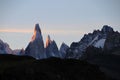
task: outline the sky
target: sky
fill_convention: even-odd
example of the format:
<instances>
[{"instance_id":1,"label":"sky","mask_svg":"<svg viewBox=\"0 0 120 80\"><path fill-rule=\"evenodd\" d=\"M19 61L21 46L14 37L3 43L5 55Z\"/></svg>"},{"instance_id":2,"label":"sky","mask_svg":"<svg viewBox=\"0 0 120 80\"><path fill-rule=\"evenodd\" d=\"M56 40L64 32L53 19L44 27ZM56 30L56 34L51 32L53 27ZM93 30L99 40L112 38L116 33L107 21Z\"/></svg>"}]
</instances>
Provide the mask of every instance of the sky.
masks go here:
<instances>
[{"instance_id":1,"label":"sky","mask_svg":"<svg viewBox=\"0 0 120 80\"><path fill-rule=\"evenodd\" d=\"M47 35L49 34L52 40L55 40L59 48L63 41L64 42L68 45L70 45L73 41L77 42L78 41L86 34L90 32L94 32L92 31L96 29L101 29L103 25L108 25L113 27L115 31L117 31L116 30L120 32L120 0L0 0L0 39L1 39L5 42L7 42L12 49L17 49L26 48L26 47L30 41L33 34L35 24L38 23L39 23L43 36L44 43L45 45Z\"/></svg>"}]
</instances>

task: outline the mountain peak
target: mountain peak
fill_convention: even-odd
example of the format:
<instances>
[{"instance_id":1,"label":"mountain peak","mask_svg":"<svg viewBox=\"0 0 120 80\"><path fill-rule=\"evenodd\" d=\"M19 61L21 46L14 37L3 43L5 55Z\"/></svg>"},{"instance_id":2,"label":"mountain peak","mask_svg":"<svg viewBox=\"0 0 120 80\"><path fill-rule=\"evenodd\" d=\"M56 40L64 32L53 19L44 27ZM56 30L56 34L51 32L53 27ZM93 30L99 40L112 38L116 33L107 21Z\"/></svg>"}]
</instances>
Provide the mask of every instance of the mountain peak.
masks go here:
<instances>
[{"instance_id":1,"label":"mountain peak","mask_svg":"<svg viewBox=\"0 0 120 80\"><path fill-rule=\"evenodd\" d=\"M50 36L51 35L48 35L46 41L46 47L52 42Z\"/></svg>"},{"instance_id":2,"label":"mountain peak","mask_svg":"<svg viewBox=\"0 0 120 80\"><path fill-rule=\"evenodd\" d=\"M41 33L41 30L38 23L36 24L35 25L34 32L36 32L36 31Z\"/></svg>"},{"instance_id":3,"label":"mountain peak","mask_svg":"<svg viewBox=\"0 0 120 80\"><path fill-rule=\"evenodd\" d=\"M41 30L39 26L39 24L35 24L34 33L30 42L28 45L25 50L25 54L33 57L37 59L42 59L46 57L45 53L44 44L42 36Z\"/></svg>"},{"instance_id":4,"label":"mountain peak","mask_svg":"<svg viewBox=\"0 0 120 80\"><path fill-rule=\"evenodd\" d=\"M61 45L60 49L61 57L64 58L65 58L67 52L67 48L68 50L69 46L63 42Z\"/></svg>"},{"instance_id":5,"label":"mountain peak","mask_svg":"<svg viewBox=\"0 0 120 80\"><path fill-rule=\"evenodd\" d=\"M107 25L104 25L101 31L105 33L112 32L114 31L112 27Z\"/></svg>"},{"instance_id":6,"label":"mountain peak","mask_svg":"<svg viewBox=\"0 0 120 80\"><path fill-rule=\"evenodd\" d=\"M30 41L33 41L39 38L40 39L42 39L41 30L39 26L39 24L35 24L34 33L32 37L32 40Z\"/></svg>"},{"instance_id":7,"label":"mountain peak","mask_svg":"<svg viewBox=\"0 0 120 80\"><path fill-rule=\"evenodd\" d=\"M3 42L0 38L0 54L12 54L12 50L7 43Z\"/></svg>"}]
</instances>

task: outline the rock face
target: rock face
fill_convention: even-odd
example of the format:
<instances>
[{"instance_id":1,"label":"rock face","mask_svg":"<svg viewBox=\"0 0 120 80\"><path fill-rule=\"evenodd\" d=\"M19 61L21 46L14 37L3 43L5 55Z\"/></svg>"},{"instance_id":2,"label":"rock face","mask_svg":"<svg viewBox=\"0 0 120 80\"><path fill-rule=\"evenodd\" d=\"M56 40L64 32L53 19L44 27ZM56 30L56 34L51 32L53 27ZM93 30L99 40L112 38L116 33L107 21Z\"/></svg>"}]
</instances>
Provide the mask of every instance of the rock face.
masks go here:
<instances>
[{"instance_id":1,"label":"rock face","mask_svg":"<svg viewBox=\"0 0 120 80\"><path fill-rule=\"evenodd\" d=\"M13 49L13 54L18 55L20 55L21 49L15 49L14 51Z\"/></svg>"},{"instance_id":2,"label":"rock face","mask_svg":"<svg viewBox=\"0 0 120 80\"><path fill-rule=\"evenodd\" d=\"M13 54L16 55L25 55L25 51L22 47L22 49L17 49L13 50Z\"/></svg>"},{"instance_id":3,"label":"rock face","mask_svg":"<svg viewBox=\"0 0 120 80\"><path fill-rule=\"evenodd\" d=\"M113 32L115 33L111 33L107 36L106 41L104 45L104 49L106 50L110 50L114 48L120 47L120 33L118 32Z\"/></svg>"},{"instance_id":4,"label":"rock face","mask_svg":"<svg viewBox=\"0 0 120 80\"><path fill-rule=\"evenodd\" d=\"M35 25L34 34L30 42L25 50L25 54L33 57L37 59L42 59L52 57L61 57L61 56L56 43L53 39L53 41L51 40L49 34L46 41L46 48L44 48L44 44L41 31L39 25L40 24L37 24Z\"/></svg>"},{"instance_id":5,"label":"rock face","mask_svg":"<svg viewBox=\"0 0 120 80\"><path fill-rule=\"evenodd\" d=\"M0 54L12 54L13 53L12 50L7 43L6 43L1 40L0 41Z\"/></svg>"},{"instance_id":6,"label":"rock face","mask_svg":"<svg viewBox=\"0 0 120 80\"><path fill-rule=\"evenodd\" d=\"M83 55L86 50L87 47L92 46L96 47L97 48L101 48L103 50L110 50L116 47L120 47L120 34L119 32L115 32L112 27L108 26L109 25L104 25L102 29L100 30L94 30L93 33L91 33L85 34L83 38L78 42L73 42L70 46L69 48L64 42L61 46L59 52L57 45L55 41L50 39L50 38L49 34L46 41L46 48L44 48L44 45L42 37L41 31L39 27L39 24L36 24L35 27L34 34L30 42L25 51L25 54L28 55L29 55L37 59L40 59L52 57L67 58L69 58L80 59L82 55Z\"/></svg>"},{"instance_id":7,"label":"rock face","mask_svg":"<svg viewBox=\"0 0 120 80\"><path fill-rule=\"evenodd\" d=\"M79 43L77 42L73 42L70 46L70 48L68 48L66 54L65 58L70 58L77 59L81 56L81 52L79 52Z\"/></svg>"},{"instance_id":8,"label":"rock face","mask_svg":"<svg viewBox=\"0 0 120 80\"><path fill-rule=\"evenodd\" d=\"M46 57L45 52L43 40L41 30L39 26L39 24L37 24L35 25L34 34L30 42L25 50L25 54L33 57L37 59L42 59Z\"/></svg>"},{"instance_id":9,"label":"rock face","mask_svg":"<svg viewBox=\"0 0 120 80\"><path fill-rule=\"evenodd\" d=\"M47 58L52 57L61 57L61 56L56 43L53 39L53 41L51 40L49 34L46 40L46 49L45 47L46 51L46 54Z\"/></svg>"},{"instance_id":10,"label":"rock face","mask_svg":"<svg viewBox=\"0 0 120 80\"><path fill-rule=\"evenodd\" d=\"M82 56L85 51L87 47L92 46L99 48L102 48L103 50L107 49L109 50L115 47L119 47L120 45L120 34L119 32L115 32L112 27L111 27L107 25L106 25L100 30L94 30L93 33L91 33L85 34L83 38L78 42L73 42L67 52L67 58L74 58L78 59Z\"/></svg>"},{"instance_id":11,"label":"rock face","mask_svg":"<svg viewBox=\"0 0 120 80\"><path fill-rule=\"evenodd\" d=\"M101 31L104 33L110 33L114 32L113 28L107 25L104 25Z\"/></svg>"},{"instance_id":12,"label":"rock face","mask_svg":"<svg viewBox=\"0 0 120 80\"><path fill-rule=\"evenodd\" d=\"M61 58L65 58L66 56L67 49L70 47L64 43L63 42L60 48L60 50Z\"/></svg>"}]
</instances>

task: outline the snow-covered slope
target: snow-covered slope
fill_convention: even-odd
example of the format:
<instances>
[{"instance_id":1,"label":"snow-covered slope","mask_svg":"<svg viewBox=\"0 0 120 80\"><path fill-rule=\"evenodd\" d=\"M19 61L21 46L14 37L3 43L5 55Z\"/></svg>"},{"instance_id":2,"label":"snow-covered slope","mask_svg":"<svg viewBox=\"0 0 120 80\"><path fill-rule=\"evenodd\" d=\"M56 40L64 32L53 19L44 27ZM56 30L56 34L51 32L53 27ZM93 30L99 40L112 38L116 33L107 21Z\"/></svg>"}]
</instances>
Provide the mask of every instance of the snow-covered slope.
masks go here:
<instances>
[{"instance_id":1,"label":"snow-covered slope","mask_svg":"<svg viewBox=\"0 0 120 80\"><path fill-rule=\"evenodd\" d=\"M25 50L25 54L33 57L37 59L42 59L46 57L45 52L43 40L41 31L38 23L37 25L36 23L33 36L30 42Z\"/></svg>"},{"instance_id":2,"label":"snow-covered slope","mask_svg":"<svg viewBox=\"0 0 120 80\"><path fill-rule=\"evenodd\" d=\"M95 47L100 48L104 48L105 40L107 39L101 39L97 41L94 45Z\"/></svg>"},{"instance_id":3,"label":"snow-covered slope","mask_svg":"<svg viewBox=\"0 0 120 80\"><path fill-rule=\"evenodd\" d=\"M98 34L88 45L88 46L93 45L96 41L97 43L98 38Z\"/></svg>"}]
</instances>

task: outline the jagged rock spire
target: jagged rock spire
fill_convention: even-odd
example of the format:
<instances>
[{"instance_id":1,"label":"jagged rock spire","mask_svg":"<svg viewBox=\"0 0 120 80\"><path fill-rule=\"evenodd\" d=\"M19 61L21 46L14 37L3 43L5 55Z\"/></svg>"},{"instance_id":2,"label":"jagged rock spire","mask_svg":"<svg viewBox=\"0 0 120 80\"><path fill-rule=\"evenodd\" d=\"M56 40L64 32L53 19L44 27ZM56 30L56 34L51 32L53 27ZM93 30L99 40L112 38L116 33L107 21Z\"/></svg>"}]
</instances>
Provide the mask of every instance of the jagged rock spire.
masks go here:
<instances>
[{"instance_id":1,"label":"jagged rock spire","mask_svg":"<svg viewBox=\"0 0 120 80\"><path fill-rule=\"evenodd\" d=\"M50 36L48 34L46 41L46 54L47 58L52 57L61 57L61 56L58 49L57 45L55 41L50 39Z\"/></svg>"},{"instance_id":2,"label":"jagged rock spire","mask_svg":"<svg viewBox=\"0 0 120 80\"><path fill-rule=\"evenodd\" d=\"M111 26L105 25L104 25L102 29L100 30L105 33L114 32L113 28Z\"/></svg>"},{"instance_id":3,"label":"jagged rock spire","mask_svg":"<svg viewBox=\"0 0 120 80\"><path fill-rule=\"evenodd\" d=\"M40 39L42 39L41 28L40 30L39 24L35 24L34 33L32 37L31 41L33 41L39 38Z\"/></svg>"},{"instance_id":4,"label":"jagged rock spire","mask_svg":"<svg viewBox=\"0 0 120 80\"><path fill-rule=\"evenodd\" d=\"M52 42L49 35L48 34L46 41L46 47L48 47L48 45Z\"/></svg>"},{"instance_id":5,"label":"jagged rock spire","mask_svg":"<svg viewBox=\"0 0 120 80\"><path fill-rule=\"evenodd\" d=\"M12 50L7 43L3 42L0 38L0 54L12 54L14 52Z\"/></svg>"},{"instance_id":6,"label":"jagged rock spire","mask_svg":"<svg viewBox=\"0 0 120 80\"><path fill-rule=\"evenodd\" d=\"M37 31L41 33L41 30L39 24L35 24L34 32L35 32Z\"/></svg>"},{"instance_id":7,"label":"jagged rock spire","mask_svg":"<svg viewBox=\"0 0 120 80\"><path fill-rule=\"evenodd\" d=\"M67 51L67 49L70 47L68 45L63 42L61 45L60 50L61 58L65 58Z\"/></svg>"},{"instance_id":8,"label":"jagged rock spire","mask_svg":"<svg viewBox=\"0 0 120 80\"><path fill-rule=\"evenodd\" d=\"M42 59L46 57L45 53L44 44L42 36L41 30L39 26L39 24L36 24L34 29L34 33L32 37L32 39L28 45L25 51L25 54L29 55L37 59Z\"/></svg>"}]
</instances>

